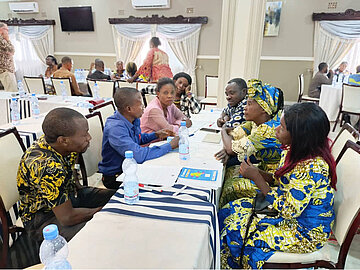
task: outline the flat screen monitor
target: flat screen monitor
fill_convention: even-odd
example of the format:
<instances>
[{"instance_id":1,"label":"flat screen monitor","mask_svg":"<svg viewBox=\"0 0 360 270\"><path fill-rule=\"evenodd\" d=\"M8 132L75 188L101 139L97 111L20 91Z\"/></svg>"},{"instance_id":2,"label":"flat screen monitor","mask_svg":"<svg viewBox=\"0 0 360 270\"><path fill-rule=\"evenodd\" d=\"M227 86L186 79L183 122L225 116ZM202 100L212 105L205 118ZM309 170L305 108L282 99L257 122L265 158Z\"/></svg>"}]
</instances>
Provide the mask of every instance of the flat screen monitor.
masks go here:
<instances>
[{"instance_id":1,"label":"flat screen monitor","mask_svg":"<svg viewBox=\"0 0 360 270\"><path fill-rule=\"evenodd\" d=\"M62 31L68 32L75 31L94 31L93 19L92 10L91 6L83 6L79 7L59 7L59 12Z\"/></svg>"}]
</instances>

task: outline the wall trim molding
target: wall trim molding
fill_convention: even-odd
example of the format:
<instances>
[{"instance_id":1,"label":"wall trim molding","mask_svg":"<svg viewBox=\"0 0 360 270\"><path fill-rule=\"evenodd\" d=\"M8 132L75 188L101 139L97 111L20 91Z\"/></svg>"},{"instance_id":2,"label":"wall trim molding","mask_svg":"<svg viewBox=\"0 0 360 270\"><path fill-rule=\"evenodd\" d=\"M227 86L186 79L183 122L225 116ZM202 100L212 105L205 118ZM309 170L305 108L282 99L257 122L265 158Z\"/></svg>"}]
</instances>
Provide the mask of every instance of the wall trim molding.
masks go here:
<instances>
[{"instance_id":1,"label":"wall trim molding","mask_svg":"<svg viewBox=\"0 0 360 270\"><path fill-rule=\"evenodd\" d=\"M308 57L290 56L291 57L285 56L262 56L261 55L260 60L267 61L265 60L274 61L310 61L310 62L314 61L314 57Z\"/></svg>"},{"instance_id":2,"label":"wall trim molding","mask_svg":"<svg viewBox=\"0 0 360 270\"><path fill-rule=\"evenodd\" d=\"M198 54L197 59L210 59L219 60L220 58L220 56L218 55L199 55Z\"/></svg>"},{"instance_id":3,"label":"wall trim molding","mask_svg":"<svg viewBox=\"0 0 360 270\"><path fill-rule=\"evenodd\" d=\"M54 54L57 55L76 56L95 56L112 57L116 57L116 54L114 53L108 53L98 52L100 53L92 52L59 52L55 51ZM197 59L204 59L219 60L219 55L199 55L198 54Z\"/></svg>"}]
</instances>

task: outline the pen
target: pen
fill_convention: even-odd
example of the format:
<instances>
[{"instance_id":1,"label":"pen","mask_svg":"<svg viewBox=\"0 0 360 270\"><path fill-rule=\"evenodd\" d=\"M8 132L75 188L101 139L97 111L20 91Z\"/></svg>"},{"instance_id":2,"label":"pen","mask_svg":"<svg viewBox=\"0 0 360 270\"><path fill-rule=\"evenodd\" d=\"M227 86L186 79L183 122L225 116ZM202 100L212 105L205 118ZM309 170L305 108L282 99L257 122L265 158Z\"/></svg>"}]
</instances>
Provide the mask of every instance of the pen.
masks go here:
<instances>
[{"instance_id":1,"label":"pen","mask_svg":"<svg viewBox=\"0 0 360 270\"><path fill-rule=\"evenodd\" d=\"M174 197L178 195L180 193L184 191L187 187L186 185L184 186L178 191L174 193L173 194L172 196Z\"/></svg>"},{"instance_id":2,"label":"pen","mask_svg":"<svg viewBox=\"0 0 360 270\"><path fill-rule=\"evenodd\" d=\"M147 185L141 184L139 182L139 188L150 191L154 191L163 192L163 190L158 188L151 187Z\"/></svg>"},{"instance_id":3,"label":"pen","mask_svg":"<svg viewBox=\"0 0 360 270\"><path fill-rule=\"evenodd\" d=\"M194 133L193 133L188 136L190 137L194 136Z\"/></svg>"},{"instance_id":4,"label":"pen","mask_svg":"<svg viewBox=\"0 0 360 270\"><path fill-rule=\"evenodd\" d=\"M214 122L210 124L209 127L210 127L216 122Z\"/></svg>"}]
</instances>

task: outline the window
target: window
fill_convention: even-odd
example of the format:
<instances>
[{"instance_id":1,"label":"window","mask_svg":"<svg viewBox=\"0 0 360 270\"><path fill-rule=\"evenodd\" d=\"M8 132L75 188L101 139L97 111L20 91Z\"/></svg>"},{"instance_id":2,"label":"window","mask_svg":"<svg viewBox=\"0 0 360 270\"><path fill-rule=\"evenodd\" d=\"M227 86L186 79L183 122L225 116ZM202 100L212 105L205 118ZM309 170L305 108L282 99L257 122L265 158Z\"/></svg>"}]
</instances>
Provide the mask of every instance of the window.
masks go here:
<instances>
[{"instance_id":1,"label":"window","mask_svg":"<svg viewBox=\"0 0 360 270\"><path fill-rule=\"evenodd\" d=\"M158 36L160 40L161 44L158 49L160 49L167 53L167 54L169 58L169 65L174 76L176 73L184 71L184 67L174 53L170 47L169 43L168 42L165 37ZM138 68L141 66L144 61L149 50L150 49L149 44L151 38L150 34L149 36L144 43L144 45L135 61L136 65L137 64Z\"/></svg>"}]
</instances>

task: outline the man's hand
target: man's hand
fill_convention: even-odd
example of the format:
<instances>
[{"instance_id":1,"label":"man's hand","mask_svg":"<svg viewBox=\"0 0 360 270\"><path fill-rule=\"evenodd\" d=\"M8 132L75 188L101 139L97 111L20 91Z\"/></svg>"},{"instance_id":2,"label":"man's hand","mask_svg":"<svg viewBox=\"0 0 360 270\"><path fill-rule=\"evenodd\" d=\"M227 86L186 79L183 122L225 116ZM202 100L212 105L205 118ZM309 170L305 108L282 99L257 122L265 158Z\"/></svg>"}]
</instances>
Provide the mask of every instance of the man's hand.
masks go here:
<instances>
[{"instance_id":1,"label":"man's hand","mask_svg":"<svg viewBox=\"0 0 360 270\"><path fill-rule=\"evenodd\" d=\"M158 138L162 140L165 139L169 136L173 136L177 135L172 131L167 129L163 129L161 130L160 130L156 132L155 133L155 134Z\"/></svg>"},{"instance_id":2,"label":"man's hand","mask_svg":"<svg viewBox=\"0 0 360 270\"><path fill-rule=\"evenodd\" d=\"M221 163L225 164L228 160L229 159L229 155L227 154L225 149L223 149L221 150L214 155L216 159L220 161Z\"/></svg>"},{"instance_id":3,"label":"man's hand","mask_svg":"<svg viewBox=\"0 0 360 270\"><path fill-rule=\"evenodd\" d=\"M96 63L92 62L91 61L90 68L89 68L91 72L94 68L95 66L95 64Z\"/></svg>"},{"instance_id":4,"label":"man's hand","mask_svg":"<svg viewBox=\"0 0 360 270\"><path fill-rule=\"evenodd\" d=\"M170 144L172 148L173 149L177 148L179 145L179 136L177 136L173 138L170 142Z\"/></svg>"},{"instance_id":5,"label":"man's hand","mask_svg":"<svg viewBox=\"0 0 360 270\"><path fill-rule=\"evenodd\" d=\"M217 126L221 128L225 123L226 122L225 119L221 118L218 118L217 121Z\"/></svg>"}]
</instances>

